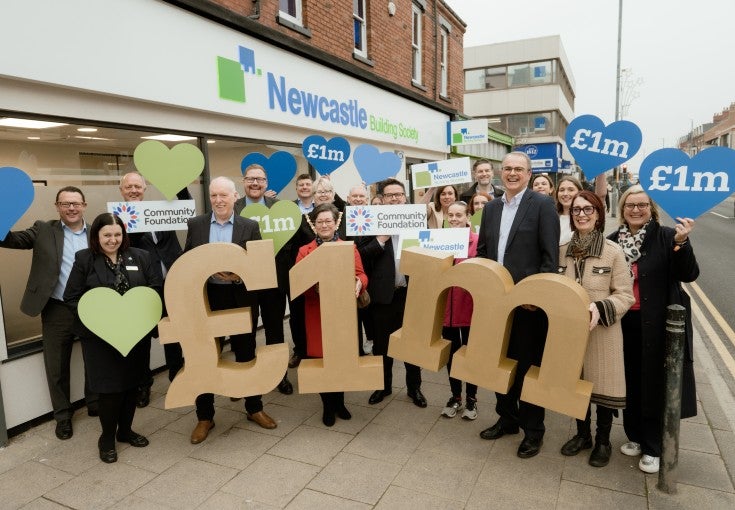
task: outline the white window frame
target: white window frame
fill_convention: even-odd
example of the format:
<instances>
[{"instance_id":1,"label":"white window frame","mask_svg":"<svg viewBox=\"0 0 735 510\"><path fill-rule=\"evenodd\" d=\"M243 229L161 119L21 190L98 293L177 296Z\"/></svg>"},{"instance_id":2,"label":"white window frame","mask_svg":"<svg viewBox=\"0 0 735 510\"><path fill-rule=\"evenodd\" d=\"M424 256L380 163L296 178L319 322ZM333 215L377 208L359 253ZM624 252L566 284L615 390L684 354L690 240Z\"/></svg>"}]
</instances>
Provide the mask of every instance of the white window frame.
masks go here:
<instances>
[{"instance_id":1,"label":"white window frame","mask_svg":"<svg viewBox=\"0 0 735 510\"><path fill-rule=\"evenodd\" d=\"M279 1L279 17L284 20L295 24L303 27L302 14L302 0L294 0L294 14L287 11L281 10L280 5L280 0Z\"/></svg>"},{"instance_id":2,"label":"white window frame","mask_svg":"<svg viewBox=\"0 0 735 510\"><path fill-rule=\"evenodd\" d=\"M412 4L412 79L413 83L421 85L422 83L422 45L423 27L422 18L423 12L421 8L415 4ZM418 40L415 39L418 35Z\"/></svg>"},{"instance_id":3,"label":"white window frame","mask_svg":"<svg viewBox=\"0 0 735 510\"><path fill-rule=\"evenodd\" d=\"M448 54L449 32L443 25L440 29L441 55L440 60L440 95L444 97L448 97Z\"/></svg>"},{"instance_id":4,"label":"white window frame","mask_svg":"<svg viewBox=\"0 0 735 510\"><path fill-rule=\"evenodd\" d=\"M363 43L361 48L354 47L354 54L364 58L368 58L367 29L367 9L366 0L353 0L353 23L360 23L360 41ZM359 9L354 8L361 5L362 7L363 17L361 18L358 13Z\"/></svg>"}]
</instances>

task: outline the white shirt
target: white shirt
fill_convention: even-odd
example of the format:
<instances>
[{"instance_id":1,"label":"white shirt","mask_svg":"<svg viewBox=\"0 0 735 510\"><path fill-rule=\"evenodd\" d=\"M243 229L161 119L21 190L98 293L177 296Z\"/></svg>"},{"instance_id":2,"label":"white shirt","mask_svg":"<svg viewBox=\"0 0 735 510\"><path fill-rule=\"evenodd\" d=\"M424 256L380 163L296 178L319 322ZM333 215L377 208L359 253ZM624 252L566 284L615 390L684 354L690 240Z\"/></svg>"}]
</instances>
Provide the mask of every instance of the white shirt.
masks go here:
<instances>
[{"instance_id":1,"label":"white shirt","mask_svg":"<svg viewBox=\"0 0 735 510\"><path fill-rule=\"evenodd\" d=\"M515 217L522 199L527 189L524 189L511 199L507 200L507 194L504 194L501 198L503 205L503 210L502 210L498 244L498 262L503 264L506 247L511 228Z\"/></svg>"}]
</instances>

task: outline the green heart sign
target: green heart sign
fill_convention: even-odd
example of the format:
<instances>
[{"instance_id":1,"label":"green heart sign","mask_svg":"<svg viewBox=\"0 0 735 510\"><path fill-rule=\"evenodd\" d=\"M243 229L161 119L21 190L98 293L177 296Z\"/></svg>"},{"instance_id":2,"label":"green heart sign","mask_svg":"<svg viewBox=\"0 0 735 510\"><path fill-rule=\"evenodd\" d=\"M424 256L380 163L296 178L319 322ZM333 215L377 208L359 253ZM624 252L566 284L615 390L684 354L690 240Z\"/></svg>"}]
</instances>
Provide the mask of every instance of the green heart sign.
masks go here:
<instances>
[{"instance_id":1,"label":"green heart sign","mask_svg":"<svg viewBox=\"0 0 735 510\"><path fill-rule=\"evenodd\" d=\"M135 287L131 289L122 296L112 289L104 287L88 290L81 298L78 305L78 312L81 322L91 331L120 352L123 356L127 356L132 349L160 320L162 313L162 304L159 294L152 289L145 287Z\"/></svg>"},{"instance_id":2,"label":"green heart sign","mask_svg":"<svg viewBox=\"0 0 735 510\"><path fill-rule=\"evenodd\" d=\"M178 192L197 178L202 172L204 168L204 156L199 148L189 143L179 143L169 150L167 146L158 140L148 140L138 145L134 152L134 163L141 174L160 190L163 195L169 200L173 200Z\"/></svg>"},{"instance_id":3,"label":"green heart sign","mask_svg":"<svg viewBox=\"0 0 735 510\"><path fill-rule=\"evenodd\" d=\"M301 220L302 214L298 205L290 200L282 200L275 203L270 209L262 204L251 204L247 206L241 211L240 215L258 222L261 234L263 239L272 239L274 243L274 248L276 255L284 245L291 239L301 225Z\"/></svg>"},{"instance_id":4,"label":"green heart sign","mask_svg":"<svg viewBox=\"0 0 735 510\"><path fill-rule=\"evenodd\" d=\"M481 222L483 209L480 209L471 216L470 220L471 232L479 233L480 226Z\"/></svg>"}]
</instances>

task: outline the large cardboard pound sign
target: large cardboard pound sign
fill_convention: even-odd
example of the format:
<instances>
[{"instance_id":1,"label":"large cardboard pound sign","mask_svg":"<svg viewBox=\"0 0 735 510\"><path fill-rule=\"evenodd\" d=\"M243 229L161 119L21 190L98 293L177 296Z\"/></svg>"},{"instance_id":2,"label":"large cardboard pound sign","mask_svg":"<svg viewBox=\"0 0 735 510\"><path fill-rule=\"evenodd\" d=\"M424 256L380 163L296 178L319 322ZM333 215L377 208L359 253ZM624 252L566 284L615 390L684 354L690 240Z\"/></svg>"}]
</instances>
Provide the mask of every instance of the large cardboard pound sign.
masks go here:
<instances>
[{"instance_id":1,"label":"large cardboard pound sign","mask_svg":"<svg viewBox=\"0 0 735 510\"><path fill-rule=\"evenodd\" d=\"M524 379L521 400L580 419L585 418L593 384L580 379L589 332L589 299L585 290L570 278L548 273L529 276L515 285L508 271L496 261L474 258L452 266L453 256L414 247L404 250L401 259L401 271L411 277L402 328L391 335L388 354L392 357L436 371L446 364L450 348L449 341L440 338L448 288L453 286L462 287L472 295L474 308L468 344L454 354L451 376L500 393L506 393L512 384L517 362L506 357L514 308L525 303L541 307L547 314L549 325L541 367L531 366Z\"/></svg>"},{"instance_id":2,"label":"large cardboard pound sign","mask_svg":"<svg viewBox=\"0 0 735 510\"><path fill-rule=\"evenodd\" d=\"M288 359L288 346L284 344L269 345L257 347L255 360L244 363L221 359L216 337L251 332L251 312L248 307L211 312L206 293L206 282L210 275L223 271L235 272L245 283L249 291L272 288L277 286L273 244L272 240L248 241L246 250L232 243L213 243L200 246L182 255L172 267L167 276L164 291L169 316L159 322L160 343L180 342L184 352L185 366L170 385L165 402L165 408L192 405L199 394L208 393L237 397L265 394L277 386L287 369Z\"/></svg>"},{"instance_id":3,"label":"large cardboard pound sign","mask_svg":"<svg viewBox=\"0 0 735 510\"><path fill-rule=\"evenodd\" d=\"M302 360L297 371L300 393L375 390L383 387L382 356L359 356L357 336L357 313L355 291L354 242L341 242L336 243L324 243L293 267L290 271L291 296L298 296L316 284L319 284L323 358Z\"/></svg>"}]
</instances>

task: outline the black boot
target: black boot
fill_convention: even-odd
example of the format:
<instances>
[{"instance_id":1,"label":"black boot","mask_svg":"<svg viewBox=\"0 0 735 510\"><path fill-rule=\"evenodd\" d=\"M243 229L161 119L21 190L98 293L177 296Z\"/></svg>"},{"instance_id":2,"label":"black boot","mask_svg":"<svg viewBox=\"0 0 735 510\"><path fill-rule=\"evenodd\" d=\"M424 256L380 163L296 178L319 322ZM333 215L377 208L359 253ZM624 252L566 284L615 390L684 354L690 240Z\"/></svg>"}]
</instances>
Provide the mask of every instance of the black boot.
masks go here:
<instances>
[{"instance_id":1,"label":"black boot","mask_svg":"<svg viewBox=\"0 0 735 510\"><path fill-rule=\"evenodd\" d=\"M337 417L343 420L349 420L353 417L346 407L344 403L344 392L334 393L334 407Z\"/></svg>"},{"instance_id":2,"label":"black boot","mask_svg":"<svg viewBox=\"0 0 735 510\"><path fill-rule=\"evenodd\" d=\"M592 447L592 441L590 427L591 423L590 410L588 406L587 414L585 420L576 420L577 428L577 434L563 445L561 449L562 455L569 456L577 455L582 449L588 449Z\"/></svg>"},{"instance_id":3,"label":"black boot","mask_svg":"<svg viewBox=\"0 0 735 510\"><path fill-rule=\"evenodd\" d=\"M594 467L603 467L607 465L610 459L612 450L609 438L612 424L613 410L599 405L597 407L597 427L595 439L595 445L590 455L589 464Z\"/></svg>"},{"instance_id":4,"label":"black boot","mask_svg":"<svg viewBox=\"0 0 735 510\"><path fill-rule=\"evenodd\" d=\"M319 393L323 403L323 417L322 421L325 426L330 427L334 425L336 421L335 412L332 394L330 393Z\"/></svg>"}]
</instances>

